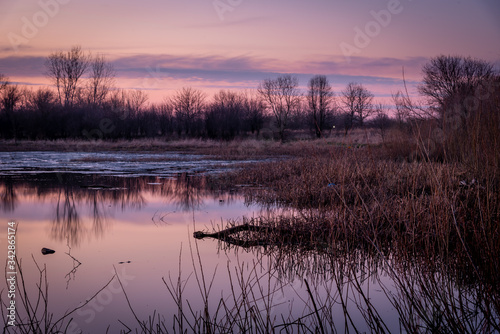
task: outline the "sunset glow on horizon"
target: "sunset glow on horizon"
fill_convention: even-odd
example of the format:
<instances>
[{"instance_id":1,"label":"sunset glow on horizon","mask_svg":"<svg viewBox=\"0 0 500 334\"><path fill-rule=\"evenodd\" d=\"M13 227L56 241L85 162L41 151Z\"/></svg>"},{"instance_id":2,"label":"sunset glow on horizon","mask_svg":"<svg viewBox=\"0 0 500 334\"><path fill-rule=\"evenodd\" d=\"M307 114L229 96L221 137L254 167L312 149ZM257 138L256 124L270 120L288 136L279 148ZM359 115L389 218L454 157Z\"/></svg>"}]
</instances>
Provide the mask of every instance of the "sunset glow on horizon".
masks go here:
<instances>
[{"instance_id":1,"label":"sunset glow on horizon","mask_svg":"<svg viewBox=\"0 0 500 334\"><path fill-rule=\"evenodd\" d=\"M93 54L103 54L116 70L116 84L117 88L145 90L153 103L159 101L182 87L189 86L203 90L209 95L221 89L255 89L262 80L286 73L297 75L304 91L309 78L316 74L326 74L337 93L350 81L361 82L378 97L383 98L402 88L403 67L407 83L414 86L421 78L421 67L431 58L442 54L469 56L489 61L500 67L500 2L491 0L464 0L420 1L404 0L350 1L316 0L311 2L278 0L272 1L222 0L161 1L153 0L146 2L129 1L27 0L5 0L0 5L0 72L8 77L11 82L35 88L50 84L44 73L44 59L55 50L68 50L76 44Z\"/></svg>"}]
</instances>

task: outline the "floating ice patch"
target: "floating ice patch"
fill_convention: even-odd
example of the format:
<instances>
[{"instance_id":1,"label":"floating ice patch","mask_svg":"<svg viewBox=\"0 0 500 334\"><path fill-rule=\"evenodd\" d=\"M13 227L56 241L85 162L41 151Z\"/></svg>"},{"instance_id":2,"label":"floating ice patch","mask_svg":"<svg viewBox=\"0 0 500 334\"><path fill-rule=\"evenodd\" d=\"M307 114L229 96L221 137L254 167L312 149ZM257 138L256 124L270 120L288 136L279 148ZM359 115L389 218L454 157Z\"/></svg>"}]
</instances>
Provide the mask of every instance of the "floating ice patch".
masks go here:
<instances>
[{"instance_id":1,"label":"floating ice patch","mask_svg":"<svg viewBox=\"0 0 500 334\"><path fill-rule=\"evenodd\" d=\"M102 152L36 152L0 152L0 173L6 175L33 173L59 172L66 173L94 174L120 176L164 176L169 177L179 173L218 173L237 166L244 162L251 162L255 161L242 161L220 160L201 155L174 153L156 153Z\"/></svg>"}]
</instances>

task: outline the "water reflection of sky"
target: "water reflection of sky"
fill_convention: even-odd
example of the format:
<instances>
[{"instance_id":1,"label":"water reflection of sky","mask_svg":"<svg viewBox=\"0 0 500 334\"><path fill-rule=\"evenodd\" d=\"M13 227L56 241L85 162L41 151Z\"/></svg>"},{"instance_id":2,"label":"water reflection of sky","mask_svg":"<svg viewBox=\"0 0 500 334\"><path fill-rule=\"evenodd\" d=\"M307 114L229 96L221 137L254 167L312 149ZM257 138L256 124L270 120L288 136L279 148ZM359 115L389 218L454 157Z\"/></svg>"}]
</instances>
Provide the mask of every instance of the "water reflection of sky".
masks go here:
<instances>
[{"instance_id":1,"label":"water reflection of sky","mask_svg":"<svg viewBox=\"0 0 500 334\"><path fill-rule=\"evenodd\" d=\"M30 178L2 175L0 186L3 202L0 221L15 220L18 224L17 247L29 293L35 296L39 275L34 259L46 271L49 284L50 310L58 317L89 299L112 278L116 270L138 317L144 321L156 311L162 314L167 325L171 325L177 308L162 280L176 282L180 271L181 279L186 285L182 297L195 310L203 310L203 296L194 274L193 263L197 274L201 275L199 253L206 282L211 284L210 304L214 313L221 297L228 299L233 292L246 288L234 283L231 289L229 275L235 276L235 268L240 268L250 285L259 290L256 277L269 276L272 280L264 291L276 291L272 299L272 314L276 315L293 313L297 317L303 316L310 311L299 305L308 298L301 275L283 280L280 273L269 264L278 261L270 256L257 256L248 250L231 250L226 253L218 249L216 240L195 241L192 237L193 232L200 230L211 231L215 224L224 225L226 220L270 214L266 209L245 203L244 198L235 191L226 192L209 185L204 177L180 174L175 178L145 177L129 179L103 176L90 179L72 175L43 174ZM109 325L111 333L125 328L118 320L133 328L137 326L118 281L114 280L90 303L73 314L72 332L104 332ZM323 281L311 280L311 284L317 284L316 294L329 295ZM44 246L56 250L56 254L43 256L40 251ZM267 307L263 300L259 304L263 311ZM80 262L79 267L72 257Z\"/></svg>"},{"instance_id":2,"label":"water reflection of sky","mask_svg":"<svg viewBox=\"0 0 500 334\"><path fill-rule=\"evenodd\" d=\"M192 272L191 256L189 248L194 230L211 230L213 225L224 220L259 214L260 208L255 205L246 205L240 195L208 189L203 179L182 174L176 179L157 178L145 178L133 180L134 189L128 189L124 178L91 180L104 186L111 184L115 188L80 187L76 184L67 182L57 186L57 180L54 176L52 185L46 175L41 182L3 177L0 191L4 199L3 209L0 213L0 221L18 221L17 246L18 255L22 260L25 276L28 284L38 282L38 273L31 254L42 268L46 264L50 291L50 305L56 314L60 315L92 296L113 276L115 267L121 276L130 299L135 301L140 315L146 318L155 310L164 312L166 317L175 310L168 307L168 291L160 278L167 277L171 271L177 276L180 254L182 258L183 273ZM110 288L101 297L101 303L107 304L103 309L98 305L85 307L77 313L75 320L84 331L93 331L111 324L113 329L123 328L116 319L127 322L131 315L123 295ZM205 265L209 268L226 261L225 255L217 254L214 242L207 241L198 243ZM82 263L73 275L68 275L75 265L68 253ZM56 250L56 254L43 256L40 251L44 246ZM14 195L10 197L13 203L5 203L5 195L9 186ZM217 281L215 286L223 291L228 282ZM187 296L197 291L191 289Z\"/></svg>"}]
</instances>

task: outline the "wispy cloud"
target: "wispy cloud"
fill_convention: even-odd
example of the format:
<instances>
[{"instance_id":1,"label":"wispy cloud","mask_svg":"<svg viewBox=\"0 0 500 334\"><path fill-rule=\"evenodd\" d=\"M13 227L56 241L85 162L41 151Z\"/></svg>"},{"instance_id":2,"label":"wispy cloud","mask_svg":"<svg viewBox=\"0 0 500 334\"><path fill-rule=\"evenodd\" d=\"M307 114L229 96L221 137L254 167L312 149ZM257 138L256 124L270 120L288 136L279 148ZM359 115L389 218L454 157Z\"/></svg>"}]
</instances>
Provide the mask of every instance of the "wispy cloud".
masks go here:
<instances>
[{"instance_id":1,"label":"wispy cloud","mask_svg":"<svg viewBox=\"0 0 500 334\"><path fill-rule=\"evenodd\" d=\"M178 76L203 76L226 75L235 80L250 79L263 79L272 74L282 73L311 74L340 75L356 77L402 78L402 69L411 72L419 72L422 66L429 60L424 57L416 57L403 59L391 58L368 58L356 57L352 59L351 63L347 64L340 59L303 61L299 62L283 62L278 59L254 57L247 55L235 57L226 57L215 55L203 55L199 56L193 55L176 56L170 55L137 55L118 58L112 62L121 75L130 76L140 76L150 68L160 68L163 72Z\"/></svg>"},{"instance_id":2,"label":"wispy cloud","mask_svg":"<svg viewBox=\"0 0 500 334\"><path fill-rule=\"evenodd\" d=\"M274 60L257 58L249 56L225 57L217 55L198 55L200 56L188 55L177 56L171 55L135 55L133 56L126 56L113 60L113 64L118 70L129 71L133 71L142 70L147 67L153 65L167 68L183 70L188 69L198 69L201 71L248 71L259 70L267 63Z\"/></svg>"},{"instance_id":3,"label":"wispy cloud","mask_svg":"<svg viewBox=\"0 0 500 334\"><path fill-rule=\"evenodd\" d=\"M422 57L417 57L405 59L387 58L354 58L348 65L340 59L329 60L325 57L318 57L319 60L296 62L284 62L277 59L256 57L249 55L243 55L235 57L226 57L218 55L174 55L162 54L158 55L144 54L118 57L110 61L117 72L117 85L127 82L126 86L149 90L157 90L168 89L172 82L179 83L184 81L186 86L195 85L212 88L238 89L245 88L256 88L259 82L266 78L272 78L284 73L289 73L297 76L303 89L306 89L307 82L315 74L326 74L336 89L340 90L349 82L358 82L373 88L379 96L388 96L396 90L402 88L402 68L414 74L405 78L408 85L413 86L418 83L418 76L414 73L419 73L421 66L429 59ZM0 58L0 72L10 77L13 82L16 77L23 78L39 78L44 76L44 57L12 57Z\"/></svg>"},{"instance_id":4,"label":"wispy cloud","mask_svg":"<svg viewBox=\"0 0 500 334\"><path fill-rule=\"evenodd\" d=\"M393 58L369 58L357 57L352 59L351 63L347 64L340 59L303 61L299 62L284 62L277 59L256 57L245 55L234 57L225 57L218 55L139 55L119 57L111 61L119 76L128 77L141 77L153 70L180 77L205 76L222 76L227 75L232 80L253 79L261 79L278 73L316 74L354 76L368 76L386 78L402 78L402 68L409 72L419 72L423 64L429 61L426 57L417 57L401 59ZM0 71L10 75L34 76L43 75L45 57L31 56L12 56L0 58Z\"/></svg>"},{"instance_id":5,"label":"wispy cloud","mask_svg":"<svg viewBox=\"0 0 500 334\"><path fill-rule=\"evenodd\" d=\"M300 66L307 71L311 71L320 74L338 74L354 76L364 76L389 77L401 78L403 70L411 74L412 80L419 73L422 67L429 59L425 57L415 57L399 59L400 58L381 58L359 57L352 57L349 63L345 62L342 58L337 57L331 59L307 62L303 62Z\"/></svg>"},{"instance_id":6,"label":"wispy cloud","mask_svg":"<svg viewBox=\"0 0 500 334\"><path fill-rule=\"evenodd\" d=\"M8 57L0 58L0 72L10 77L36 77L43 76L44 71L44 67L45 57L31 56L10 56Z\"/></svg>"}]
</instances>

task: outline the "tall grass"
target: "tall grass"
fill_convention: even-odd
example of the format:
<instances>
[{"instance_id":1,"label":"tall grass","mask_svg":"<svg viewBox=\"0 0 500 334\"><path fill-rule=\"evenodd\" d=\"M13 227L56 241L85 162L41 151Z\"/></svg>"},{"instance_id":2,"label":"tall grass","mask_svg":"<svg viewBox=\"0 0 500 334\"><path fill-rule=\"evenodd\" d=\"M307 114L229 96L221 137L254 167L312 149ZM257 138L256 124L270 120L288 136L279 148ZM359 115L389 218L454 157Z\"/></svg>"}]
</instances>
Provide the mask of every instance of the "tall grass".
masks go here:
<instances>
[{"instance_id":1,"label":"tall grass","mask_svg":"<svg viewBox=\"0 0 500 334\"><path fill-rule=\"evenodd\" d=\"M326 222L333 246L341 240L346 240L347 252L356 251L350 246L364 244L363 250L373 248L384 258L398 257L408 264L417 259L423 263L440 265L439 271L425 271L425 266L390 271L396 284L408 298L394 301L395 306L407 322L401 323L409 332L417 332L422 325L430 331L473 332L478 330L489 332L498 331L500 322L500 282L496 273L500 270L500 195L498 170L484 165L495 160L495 151L487 158L470 154L466 160L450 159L435 162L424 141L419 139L413 141L420 151L420 160L394 160L379 152L385 148L332 148L328 154L311 148L309 157L299 157L293 160L272 162L251 166L230 176L234 182L260 185L262 190L246 194L249 201L295 207L304 210L316 209L316 219L307 219L310 231L314 231L319 220L323 230ZM467 319L478 312L485 317L476 323ZM450 309L448 304L458 301L458 305ZM458 284L458 292L455 285L450 286L450 281ZM479 172L477 165L484 168Z\"/></svg>"}]
</instances>

